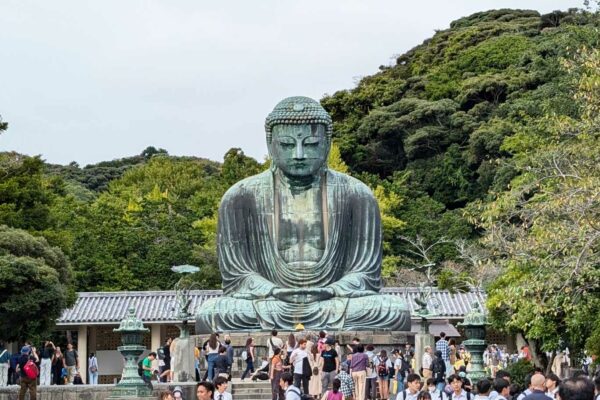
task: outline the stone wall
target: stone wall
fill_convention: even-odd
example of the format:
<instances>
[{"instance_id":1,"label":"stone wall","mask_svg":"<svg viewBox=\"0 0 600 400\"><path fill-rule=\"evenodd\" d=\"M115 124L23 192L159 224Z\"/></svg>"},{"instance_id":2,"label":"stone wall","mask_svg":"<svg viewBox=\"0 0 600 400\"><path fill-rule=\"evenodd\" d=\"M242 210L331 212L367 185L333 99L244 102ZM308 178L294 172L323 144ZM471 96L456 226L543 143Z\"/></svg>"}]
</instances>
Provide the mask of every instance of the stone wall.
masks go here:
<instances>
[{"instance_id":1,"label":"stone wall","mask_svg":"<svg viewBox=\"0 0 600 400\"><path fill-rule=\"evenodd\" d=\"M104 400L109 397L115 385L69 385L67 386L48 386L38 387L37 400ZM19 386L11 386L9 387L0 387L0 400L18 400ZM196 383L182 383L177 385L182 387L185 399L196 399ZM166 390L173 389L174 385L160 384L155 386L154 394L156 399L162 391Z\"/></svg>"}]
</instances>

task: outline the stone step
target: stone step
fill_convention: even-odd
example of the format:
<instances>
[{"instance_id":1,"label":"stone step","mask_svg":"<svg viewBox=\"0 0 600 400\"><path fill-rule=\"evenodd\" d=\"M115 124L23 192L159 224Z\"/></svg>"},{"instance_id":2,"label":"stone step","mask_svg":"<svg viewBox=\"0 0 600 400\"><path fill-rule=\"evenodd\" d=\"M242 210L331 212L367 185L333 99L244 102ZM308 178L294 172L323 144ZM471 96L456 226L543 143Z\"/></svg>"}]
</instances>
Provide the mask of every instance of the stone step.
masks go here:
<instances>
[{"instance_id":1,"label":"stone step","mask_svg":"<svg viewBox=\"0 0 600 400\"><path fill-rule=\"evenodd\" d=\"M261 388L265 388L269 389L271 388L271 384L267 381L262 381L264 382L250 382L246 383L236 382L232 382L231 385L232 390L243 389L252 388L250 389Z\"/></svg>"},{"instance_id":2,"label":"stone step","mask_svg":"<svg viewBox=\"0 0 600 400\"><path fill-rule=\"evenodd\" d=\"M253 394L260 395L265 394L269 394L271 393L271 389L255 389L239 390L235 390L235 389L230 392L234 395L242 395L249 394L247 395Z\"/></svg>"}]
</instances>

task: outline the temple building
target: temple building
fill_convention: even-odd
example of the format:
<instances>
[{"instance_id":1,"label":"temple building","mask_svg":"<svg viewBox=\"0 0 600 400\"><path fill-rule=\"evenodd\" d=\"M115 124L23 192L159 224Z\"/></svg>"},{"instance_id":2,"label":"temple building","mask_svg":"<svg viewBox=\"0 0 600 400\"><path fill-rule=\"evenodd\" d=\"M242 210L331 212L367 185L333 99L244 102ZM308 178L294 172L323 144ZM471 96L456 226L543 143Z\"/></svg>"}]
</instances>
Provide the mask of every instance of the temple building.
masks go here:
<instances>
[{"instance_id":1,"label":"temple building","mask_svg":"<svg viewBox=\"0 0 600 400\"><path fill-rule=\"evenodd\" d=\"M97 354L101 383L111 383L120 376L122 368L122 358L116 349L120 344L120 336L112 332L127 313L128 308L135 307L137 315L150 330L150 334L145 337L145 345L154 351L163 344L167 337L176 337L180 334L176 324L182 322L175 319L176 300L174 291L140 291L136 292L80 292L74 306L64 311L57 323L56 330L69 332L80 354L80 366L84 365L90 352ZM433 290L431 304L437 304L436 313L428 319L431 323L428 331L437 337L442 330L450 337L454 337L458 342L462 341L462 332L456 326L471 309L474 302L484 306L485 294L482 290L463 293L451 293L446 290ZM411 314L411 331L396 335L394 342L389 347L398 347L407 343L414 343L414 334L418 332L420 327L420 318L414 314L419 305L415 302L419 294L419 289L415 287L391 287L382 289L382 293L401 297L409 307ZM190 292L191 301L190 310L197 310L205 301L221 296L221 290L194 290ZM492 332L488 333L488 342L514 346L510 338ZM259 335L255 330L251 332L237 332L238 342L242 343L248 335ZM335 336L353 335L353 332L329 332ZM191 332L194 335L194 322L189 321ZM282 332L280 337L285 338L287 333ZM202 341L204 337L199 337L198 342Z\"/></svg>"}]
</instances>

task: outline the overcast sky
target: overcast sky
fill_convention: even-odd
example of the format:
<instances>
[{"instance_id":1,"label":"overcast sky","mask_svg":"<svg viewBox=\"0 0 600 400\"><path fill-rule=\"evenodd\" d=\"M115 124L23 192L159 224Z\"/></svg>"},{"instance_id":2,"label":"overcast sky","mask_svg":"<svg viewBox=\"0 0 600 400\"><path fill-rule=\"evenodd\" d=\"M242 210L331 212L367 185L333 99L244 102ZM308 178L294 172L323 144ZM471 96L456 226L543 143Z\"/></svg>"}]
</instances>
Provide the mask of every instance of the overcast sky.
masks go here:
<instances>
[{"instance_id":1,"label":"overcast sky","mask_svg":"<svg viewBox=\"0 0 600 400\"><path fill-rule=\"evenodd\" d=\"M393 57L419 44L437 29L446 29L451 21L475 12L498 8L527 8L544 12L582 6L584 0L431 0L427 1L375 0L240 0L236 1L180 0L52 0L0 0L0 114L10 127L0 138L0 150L13 150L31 155L40 154L49 162L65 164L76 160L80 165L138 154L148 146L162 147L174 155L191 155L220 160L230 147L241 147L248 155L262 159L266 153L263 124L267 114L280 99L293 95L303 95L319 99L325 94L354 86L358 78L375 73L380 65L392 63Z\"/></svg>"}]
</instances>

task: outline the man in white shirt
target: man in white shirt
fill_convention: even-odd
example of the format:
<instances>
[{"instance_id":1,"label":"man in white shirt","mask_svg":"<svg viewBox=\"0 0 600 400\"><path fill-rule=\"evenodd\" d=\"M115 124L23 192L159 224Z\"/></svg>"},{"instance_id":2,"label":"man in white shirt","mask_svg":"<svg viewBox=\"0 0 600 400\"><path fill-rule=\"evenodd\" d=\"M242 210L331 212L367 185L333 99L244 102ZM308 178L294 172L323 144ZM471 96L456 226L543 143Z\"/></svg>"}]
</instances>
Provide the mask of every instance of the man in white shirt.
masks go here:
<instances>
[{"instance_id":1,"label":"man in white shirt","mask_svg":"<svg viewBox=\"0 0 600 400\"><path fill-rule=\"evenodd\" d=\"M415 374L409 374L407 378L407 388L401 392L398 393L396 400L417 400L420 391L421 385L421 379L419 375Z\"/></svg>"},{"instance_id":2,"label":"man in white shirt","mask_svg":"<svg viewBox=\"0 0 600 400\"><path fill-rule=\"evenodd\" d=\"M298 342L298 347L291 353L290 358L290 362L293 366L294 370L293 380L294 378L294 386L298 387L302 386L303 392L307 395L309 390L308 387L309 379L303 375L303 367L304 359L308 357L308 353L306 351L307 343L306 339L300 339Z\"/></svg>"},{"instance_id":3,"label":"man in white shirt","mask_svg":"<svg viewBox=\"0 0 600 400\"><path fill-rule=\"evenodd\" d=\"M556 399L557 397L558 390L559 388L560 380L557 375L553 374L555 373L551 373L547 375L545 383L546 391L546 396L547 396L552 399Z\"/></svg>"},{"instance_id":4,"label":"man in white shirt","mask_svg":"<svg viewBox=\"0 0 600 400\"><path fill-rule=\"evenodd\" d=\"M422 358L422 374L424 379L427 379L432 377L432 370L431 366L433 359L433 351L431 347L432 346L426 346L424 350L425 350Z\"/></svg>"},{"instance_id":5,"label":"man in white shirt","mask_svg":"<svg viewBox=\"0 0 600 400\"><path fill-rule=\"evenodd\" d=\"M218 376L214 381L215 390L213 400L232 400L232 395L228 392L226 390L228 386L228 382L226 378L222 376Z\"/></svg>"},{"instance_id":6,"label":"man in white shirt","mask_svg":"<svg viewBox=\"0 0 600 400\"><path fill-rule=\"evenodd\" d=\"M508 397L510 393L510 382L503 378L495 378L493 386L494 390L497 394L498 395L494 398L497 400L507 400Z\"/></svg>"},{"instance_id":7,"label":"man in white shirt","mask_svg":"<svg viewBox=\"0 0 600 400\"><path fill-rule=\"evenodd\" d=\"M282 339L277 336L278 335L278 331L274 329L273 329L271 333L271 338L267 341L268 355L269 360L273 358L274 354L274 349L276 348L283 349L283 343Z\"/></svg>"},{"instance_id":8,"label":"man in white shirt","mask_svg":"<svg viewBox=\"0 0 600 400\"><path fill-rule=\"evenodd\" d=\"M452 391L448 397L452 400L471 400L471 393L467 392L462 388L463 384L463 381L459 375L453 374L447 379L452 389Z\"/></svg>"},{"instance_id":9,"label":"man in white shirt","mask_svg":"<svg viewBox=\"0 0 600 400\"><path fill-rule=\"evenodd\" d=\"M426 382L427 388L432 400L448 400L448 398L447 394L443 391L439 390L436 386L435 381L432 377L426 380Z\"/></svg>"},{"instance_id":10,"label":"man in white shirt","mask_svg":"<svg viewBox=\"0 0 600 400\"><path fill-rule=\"evenodd\" d=\"M301 396L300 389L292 384L294 379L291 373L285 371L280 378L280 387L284 390L285 396L285 400L301 400Z\"/></svg>"}]
</instances>

